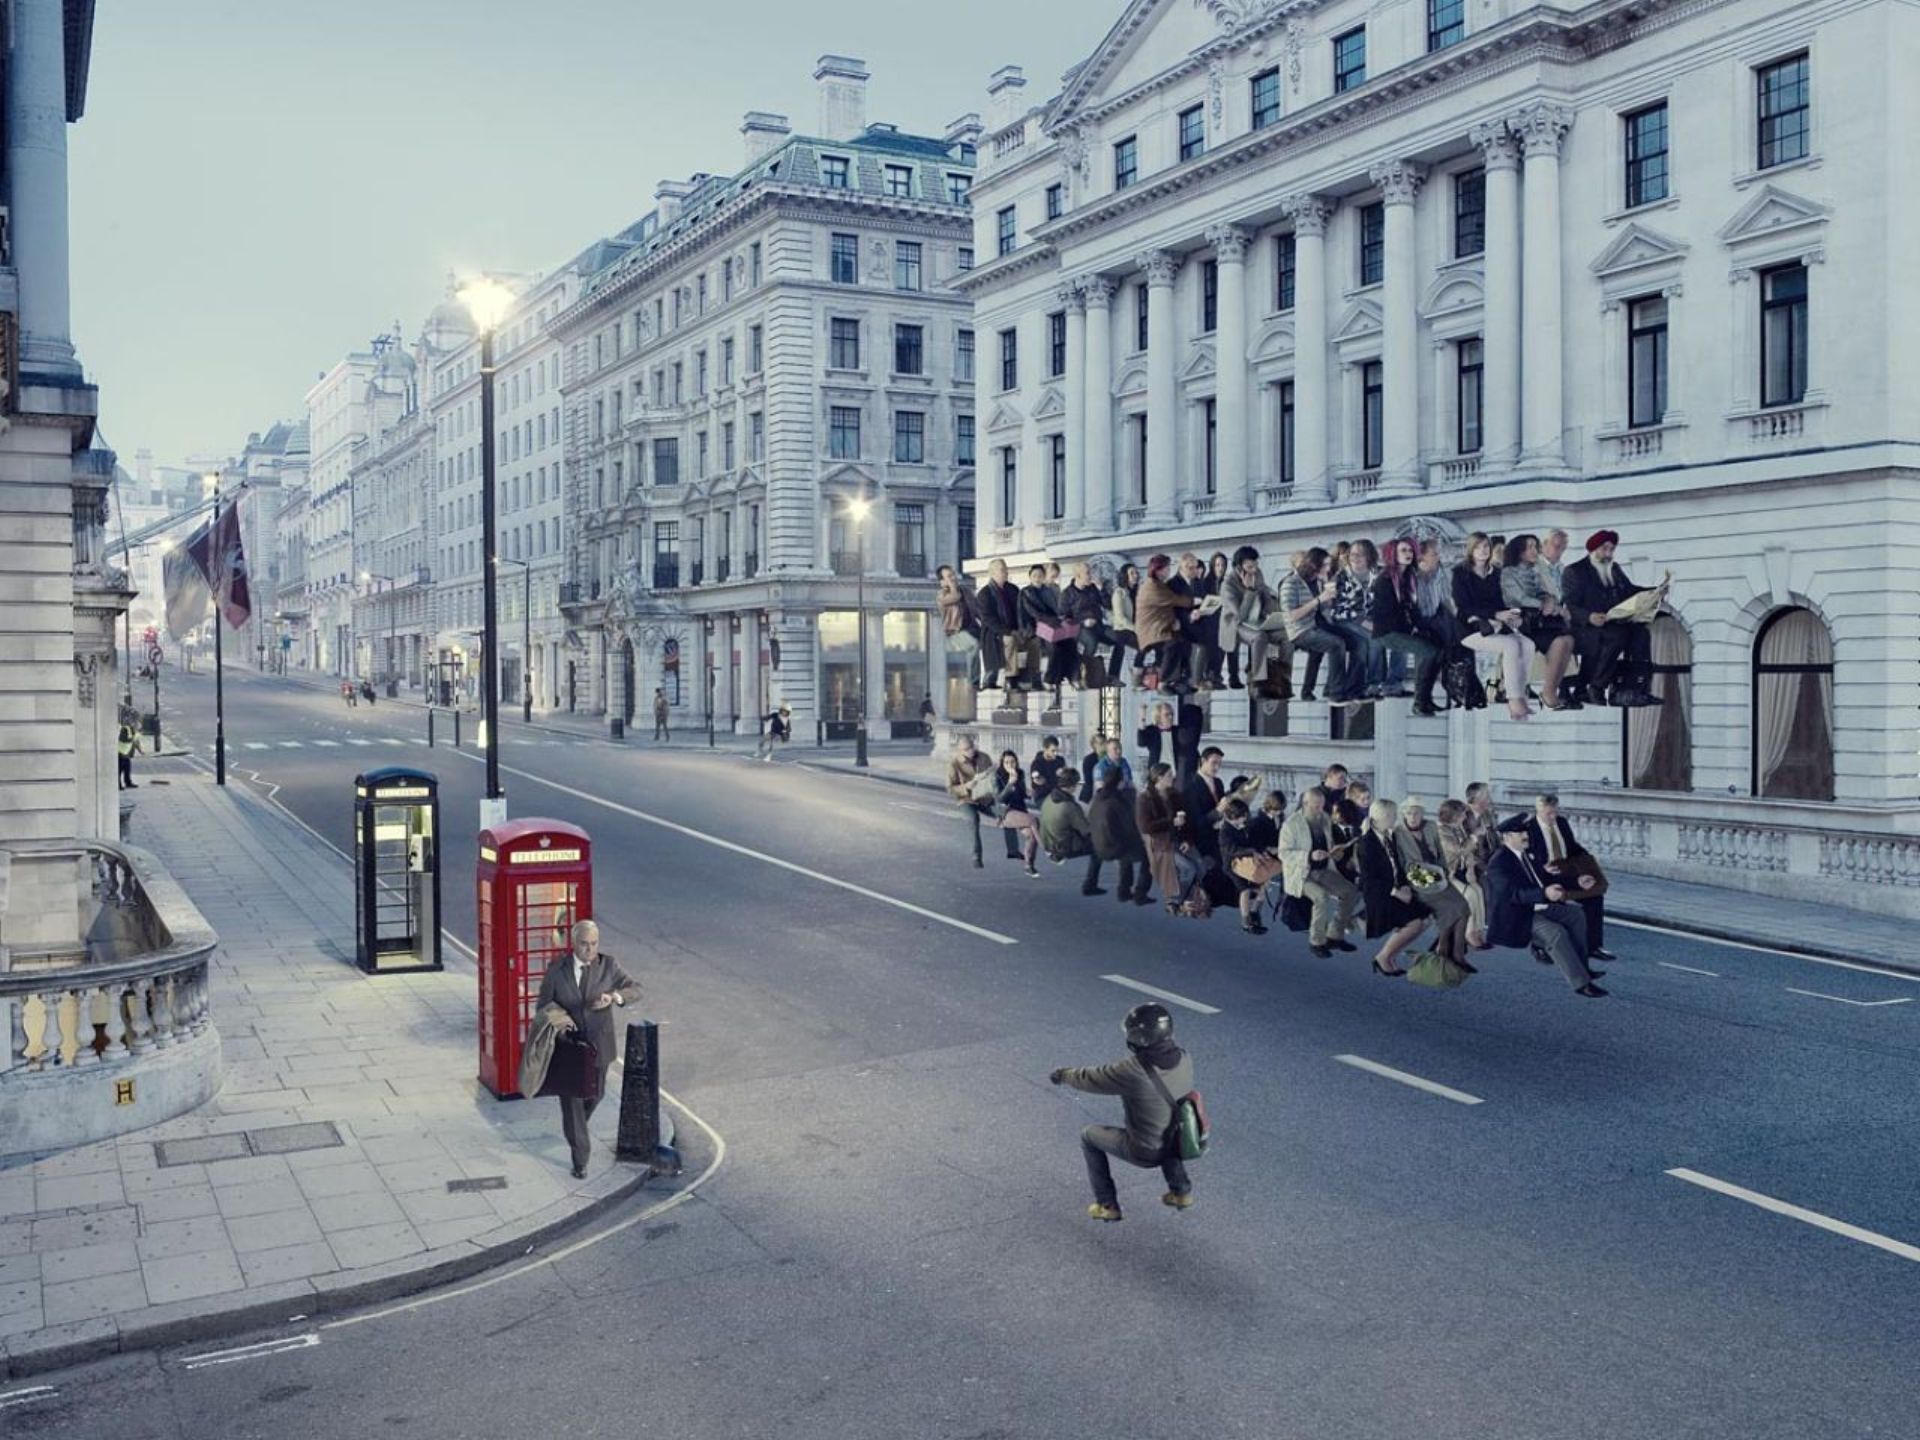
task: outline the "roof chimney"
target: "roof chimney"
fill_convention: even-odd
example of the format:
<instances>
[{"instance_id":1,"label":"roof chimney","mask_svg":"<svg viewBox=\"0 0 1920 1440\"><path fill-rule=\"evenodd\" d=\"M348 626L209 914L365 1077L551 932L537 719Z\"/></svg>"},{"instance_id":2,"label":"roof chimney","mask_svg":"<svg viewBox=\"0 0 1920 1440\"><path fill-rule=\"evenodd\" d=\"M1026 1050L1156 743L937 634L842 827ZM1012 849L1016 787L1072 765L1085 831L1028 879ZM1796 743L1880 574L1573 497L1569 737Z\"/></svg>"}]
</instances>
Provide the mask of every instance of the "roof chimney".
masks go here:
<instances>
[{"instance_id":1,"label":"roof chimney","mask_svg":"<svg viewBox=\"0 0 1920 1440\"><path fill-rule=\"evenodd\" d=\"M819 136L830 141L844 142L858 137L866 129L866 86L871 74L860 59L843 56L823 55L814 73L819 95Z\"/></svg>"},{"instance_id":2,"label":"roof chimney","mask_svg":"<svg viewBox=\"0 0 1920 1440\"><path fill-rule=\"evenodd\" d=\"M791 127L787 116L768 112L751 111L746 113L741 129L745 145L745 163L750 167L776 149L791 133Z\"/></svg>"},{"instance_id":3,"label":"roof chimney","mask_svg":"<svg viewBox=\"0 0 1920 1440\"><path fill-rule=\"evenodd\" d=\"M1022 115L1022 92L1027 84L1022 67L1008 64L996 70L990 78L988 90L992 123L996 129L1009 125Z\"/></svg>"},{"instance_id":4,"label":"roof chimney","mask_svg":"<svg viewBox=\"0 0 1920 1440\"><path fill-rule=\"evenodd\" d=\"M981 116L976 112L969 112L950 122L945 131L944 142L950 154L957 158L959 147L964 145L977 146L983 131Z\"/></svg>"},{"instance_id":5,"label":"roof chimney","mask_svg":"<svg viewBox=\"0 0 1920 1440\"><path fill-rule=\"evenodd\" d=\"M695 190L694 182L668 180L659 182L655 192L660 228L670 225L682 214L686 198Z\"/></svg>"}]
</instances>

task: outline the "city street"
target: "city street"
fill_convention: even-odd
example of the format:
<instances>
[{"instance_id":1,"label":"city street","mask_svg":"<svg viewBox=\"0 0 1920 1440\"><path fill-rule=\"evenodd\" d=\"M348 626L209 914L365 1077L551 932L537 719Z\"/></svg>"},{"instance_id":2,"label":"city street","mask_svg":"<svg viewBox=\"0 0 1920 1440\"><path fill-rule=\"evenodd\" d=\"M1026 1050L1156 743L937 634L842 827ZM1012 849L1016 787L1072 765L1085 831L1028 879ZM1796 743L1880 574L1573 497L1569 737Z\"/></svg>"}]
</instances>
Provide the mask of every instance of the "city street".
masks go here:
<instances>
[{"instance_id":1,"label":"city street","mask_svg":"<svg viewBox=\"0 0 1920 1440\"><path fill-rule=\"evenodd\" d=\"M1920 1196L1906 1180L1920 1130L1909 1103L1920 1037L1920 984L1908 977L1621 927L1605 1003L1586 1003L1521 952L1495 952L1457 993L1379 982L1358 955L1316 962L1297 935L1243 936L1227 914L1200 925L1078 894L1080 866L1042 867L1038 884L996 854L973 872L960 819L924 792L726 754L609 743L507 723L501 756L512 814L567 818L594 834L602 943L640 977L662 1032L666 1085L726 1140L726 1162L686 1204L522 1275L316 1326L289 1321L265 1353L230 1356L231 1342L112 1360L0 1392L11 1433L143 1437L406 1433L447 1438L540 1429L671 1436L1724 1436L1833 1437L1907 1434L1920 1396L1910 1353L1920 1337ZM339 846L348 845L353 774L382 764L420 764L442 778L448 930L471 944L479 759L425 745L425 713L228 670L230 770ZM1189 1213L1161 1208L1157 1173L1121 1174L1122 1225L1087 1220L1078 1128L1117 1118L1115 1103L1049 1087L1050 1068L1118 1058L1121 1016L1144 988L1168 993L1217 1130ZM212 679L168 676L168 738L209 753Z\"/></svg>"}]
</instances>

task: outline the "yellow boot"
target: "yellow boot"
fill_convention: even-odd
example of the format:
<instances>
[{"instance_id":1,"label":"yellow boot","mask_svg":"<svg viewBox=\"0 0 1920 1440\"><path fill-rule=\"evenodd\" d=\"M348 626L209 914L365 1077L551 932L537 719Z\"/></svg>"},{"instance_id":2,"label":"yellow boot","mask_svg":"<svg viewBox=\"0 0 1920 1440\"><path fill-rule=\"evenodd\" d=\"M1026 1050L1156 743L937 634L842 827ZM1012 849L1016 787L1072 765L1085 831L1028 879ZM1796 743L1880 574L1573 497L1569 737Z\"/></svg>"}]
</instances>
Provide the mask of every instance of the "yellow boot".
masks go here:
<instances>
[{"instance_id":1,"label":"yellow boot","mask_svg":"<svg viewBox=\"0 0 1920 1440\"><path fill-rule=\"evenodd\" d=\"M1088 1212L1090 1218L1109 1223L1121 1221L1123 1217L1118 1205L1106 1205L1096 1202L1089 1205Z\"/></svg>"}]
</instances>

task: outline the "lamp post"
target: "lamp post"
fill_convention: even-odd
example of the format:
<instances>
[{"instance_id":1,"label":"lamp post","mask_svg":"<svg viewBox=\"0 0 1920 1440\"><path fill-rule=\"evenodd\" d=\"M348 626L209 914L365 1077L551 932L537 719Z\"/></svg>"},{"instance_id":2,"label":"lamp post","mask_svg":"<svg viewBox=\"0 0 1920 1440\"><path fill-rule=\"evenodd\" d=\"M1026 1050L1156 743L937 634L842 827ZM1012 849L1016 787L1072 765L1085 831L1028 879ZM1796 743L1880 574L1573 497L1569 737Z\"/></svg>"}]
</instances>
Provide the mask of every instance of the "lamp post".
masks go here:
<instances>
[{"instance_id":1,"label":"lamp post","mask_svg":"<svg viewBox=\"0 0 1920 1440\"><path fill-rule=\"evenodd\" d=\"M864 598L864 584L866 565L863 530L864 521L872 509L872 503L864 498L852 498L846 501L846 510L853 523L856 561L856 599L858 647L858 679L855 742L855 765L859 768L868 768L868 649L867 614Z\"/></svg>"},{"instance_id":2,"label":"lamp post","mask_svg":"<svg viewBox=\"0 0 1920 1440\"><path fill-rule=\"evenodd\" d=\"M523 639L522 662L523 700L523 723L531 724L532 714L531 652L530 645L530 597L531 567L528 561L502 556L495 562L521 566L523 573Z\"/></svg>"},{"instance_id":3,"label":"lamp post","mask_svg":"<svg viewBox=\"0 0 1920 1440\"><path fill-rule=\"evenodd\" d=\"M216 768L216 785L223 787L226 783L226 748L224 732L224 713L222 607L225 597L215 589L212 623L215 643L216 713L215 756ZM205 482L211 491L213 506L209 534L209 555L213 545L218 543L220 532L221 504L218 473L206 475ZM224 575L224 562L220 570ZM156 714L158 709L156 689Z\"/></svg>"},{"instance_id":4,"label":"lamp post","mask_svg":"<svg viewBox=\"0 0 1920 1440\"><path fill-rule=\"evenodd\" d=\"M399 583L394 577L363 570L361 577L362 585L370 585L377 581L385 582L389 613L388 644L384 666L383 681L390 697L397 693L397 685L394 673L394 655L396 647L396 617L397 607L392 593ZM382 592L375 590L376 595Z\"/></svg>"},{"instance_id":5,"label":"lamp post","mask_svg":"<svg viewBox=\"0 0 1920 1440\"><path fill-rule=\"evenodd\" d=\"M497 533L494 424L495 396L494 353L495 331L513 301L513 293L502 283L484 276L469 281L458 293L476 324L480 337L483 620L482 701L481 744L485 754L485 794L480 806L480 825L485 830L506 820L506 804L499 777L497 602L495 589Z\"/></svg>"}]
</instances>

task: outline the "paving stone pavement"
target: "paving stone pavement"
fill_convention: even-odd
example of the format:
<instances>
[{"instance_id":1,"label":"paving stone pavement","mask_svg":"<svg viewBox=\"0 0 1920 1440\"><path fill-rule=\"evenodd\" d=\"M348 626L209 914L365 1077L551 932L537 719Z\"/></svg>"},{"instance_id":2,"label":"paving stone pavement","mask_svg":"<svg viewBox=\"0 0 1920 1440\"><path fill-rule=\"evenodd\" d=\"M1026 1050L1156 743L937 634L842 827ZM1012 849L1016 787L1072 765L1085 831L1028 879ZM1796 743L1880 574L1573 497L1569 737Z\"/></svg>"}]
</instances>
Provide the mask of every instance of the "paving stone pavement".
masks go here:
<instances>
[{"instance_id":1,"label":"paving stone pavement","mask_svg":"<svg viewBox=\"0 0 1920 1440\"><path fill-rule=\"evenodd\" d=\"M156 854L222 938L213 962L211 1012L222 1041L225 1084L216 1099L189 1115L111 1142L0 1164L0 1346L14 1375L265 1303L294 1314L328 1308L326 1298L419 1288L425 1277L463 1272L602 1208L641 1182L645 1170L613 1161L618 1103L602 1104L593 1123L595 1154L585 1181L574 1181L553 1102L498 1102L476 1082L475 971L451 951L446 972L368 977L353 966L352 881L344 861L265 802L240 791L218 792L207 774L176 760L148 768L135 841ZM483 1179L499 1188L451 1191L448 1183Z\"/></svg>"}]
</instances>

